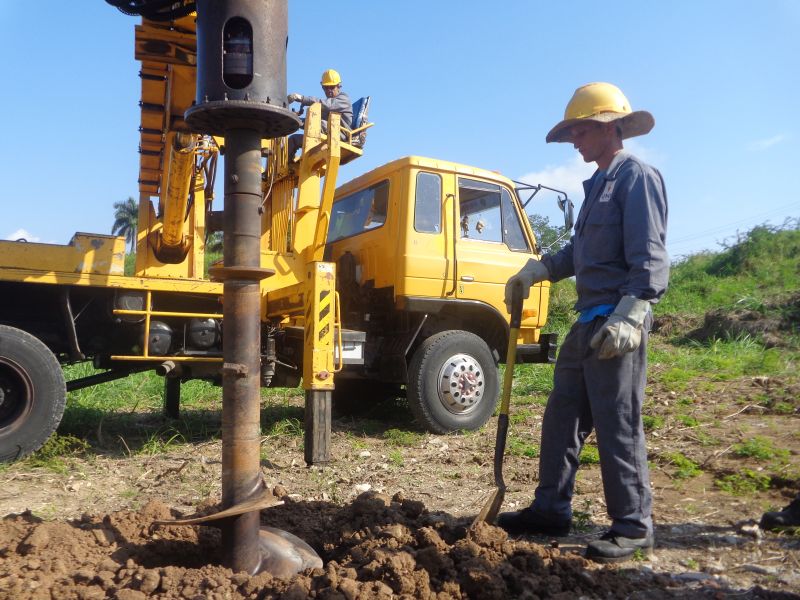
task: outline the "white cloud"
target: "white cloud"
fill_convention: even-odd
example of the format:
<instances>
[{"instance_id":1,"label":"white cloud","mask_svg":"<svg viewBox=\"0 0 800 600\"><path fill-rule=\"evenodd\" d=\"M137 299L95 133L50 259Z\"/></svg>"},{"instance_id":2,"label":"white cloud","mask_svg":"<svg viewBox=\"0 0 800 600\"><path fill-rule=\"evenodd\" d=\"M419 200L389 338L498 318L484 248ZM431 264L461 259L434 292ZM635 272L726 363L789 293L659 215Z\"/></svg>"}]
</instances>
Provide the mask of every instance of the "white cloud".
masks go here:
<instances>
[{"instance_id":1,"label":"white cloud","mask_svg":"<svg viewBox=\"0 0 800 600\"><path fill-rule=\"evenodd\" d=\"M547 165L542 170L531 172L521 176L518 180L533 184L541 184L565 192L572 201L577 211L584 199L583 181L589 179L597 168L595 163L584 163L582 156L576 151L572 158L560 165ZM543 191L538 193L534 202L525 207L528 213L536 213L549 218L551 223L560 223L563 218L553 198L548 196L548 192ZM645 146L637 140L625 140L625 149L649 164L660 166L666 162L666 156ZM520 199L525 202L529 195L523 192Z\"/></svg>"},{"instance_id":2,"label":"white cloud","mask_svg":"<svg viewBox=\"0 0 800 600\"><path fill-rule=\"evenodd\" d=\"M761 139L755 141L750 144L750 150L755 151L763 151L788 139L788 135L781 133L768 138Z\"/></svg>"},{"instance_id":3,"label":"white cloud","mask_svg":"<svg viewBox=\"0 0 800 600\"><path fill-rule=\"evenodd\" d=\"M583 200L584 193L582 182L590 178L597 168L595 163L586 163L580 154L576 151L574 155L567 163L560 165L548 165L544 169L523 175L519 180L534 184L540 184L564 191L572 199L578 203ZM625 149L647 163L654 165L660 165L665 162L665 158L657 152L648 148L636 140L625 140Z\"/></svg>"},{"instance_id":4,"label":"white cloud","mask_svg":"<svg viewBox=\"0 0 800 600\"><path fill-rule=\"evenodd\" d=\"M641 143L640 138L633 138L624 141L625 150L631 153L646 163L655 167L660 170L664 167L667 162L667 157L659 151L650 148Z\"/></svg>"},{"instance_id":5,"label":"white cloud","mask_svg":"<svg viewBox=\"0 0 800 600\"><path fill-rule=\"evenodd\" d=\"M584 192L581 182L591 177L596 167L593 163L585 163L580 155L576 153L574 157L564 165L547 165L544 169L526 174L518 179L527 183L545 185L566 192L569 197L578 203L583 199Z\"/></svg>"},{"instance_id":6,"label":"white cloud","mask_svg":"<svg viewBox=\"0 0 800 600\"><path fill-rule=\"evenodd\" d=\"M23 238L30 242L39 242L40 238L32 234L26 230L21 228L8 235L5 239L8 240L17 240Z\"/></svg>"}]
</instances>

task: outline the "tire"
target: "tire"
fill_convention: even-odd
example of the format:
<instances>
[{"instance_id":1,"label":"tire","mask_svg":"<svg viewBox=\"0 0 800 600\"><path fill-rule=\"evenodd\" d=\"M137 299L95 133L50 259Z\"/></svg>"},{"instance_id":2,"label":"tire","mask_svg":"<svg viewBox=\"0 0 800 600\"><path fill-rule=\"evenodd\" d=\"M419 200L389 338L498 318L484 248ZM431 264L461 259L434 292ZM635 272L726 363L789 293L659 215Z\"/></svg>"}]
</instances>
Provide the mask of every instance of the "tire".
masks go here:
<instances>
[{"instance_id":1,"label":"tire","mask_svg":"<svg viewBox=\"0 0 800 600\"><path fill-rule=\"evenodd\" d=\"M489 347L481 338L469 332L457 330L452 330L438 333L426 339L414 353L409 368L408 403L416 420L429 431L441 434L459 430L475 430L484 425L494 412L497 403L499 392L497 367Z\"/></svg>"},{"instance_id":2,"label":"tire","mask_svg":"<svg viewBox=\"0 0 800 600\"><path fill-rule=\"evenodd\" d=\"M60 364L49 348L38 339L24 331L11 327L0 325L0 462L8 462L20 459L39 449L59 425L64 411L66 399L66 384Z\"/></svg>"},{"instance_id":3,"label":"tire","mask_svg":"<svg viewBox=\"0 0 800 600\"><path fill-rule=\"evenodd\" d=\"M379 404L402 395L402 391L398 385L373 380L359 379L343 379L335 382L335 388L332 394L333 411L337 416L362 415Z\"/></svg>"}]
</instances>

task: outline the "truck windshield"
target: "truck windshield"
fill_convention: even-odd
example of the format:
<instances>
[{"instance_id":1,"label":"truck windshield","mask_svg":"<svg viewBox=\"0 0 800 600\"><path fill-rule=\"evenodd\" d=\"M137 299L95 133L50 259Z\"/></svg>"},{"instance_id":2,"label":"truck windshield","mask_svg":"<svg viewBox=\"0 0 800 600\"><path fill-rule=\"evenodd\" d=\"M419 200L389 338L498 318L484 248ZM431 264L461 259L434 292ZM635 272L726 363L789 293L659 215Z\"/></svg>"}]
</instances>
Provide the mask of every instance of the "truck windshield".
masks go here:
<instances>
[{"instance_id":1,"label":"truck windshield","mask_svg":"<svg viewBox=\"0 0 800 600\"><path fill-rule=\"evenodd\" d=\"M333 206L328 236L328 243L376 228L384 224L387 218L389 191L389 182L387 180L344 197L336 201Z\"/></svg>"}]
</instances>

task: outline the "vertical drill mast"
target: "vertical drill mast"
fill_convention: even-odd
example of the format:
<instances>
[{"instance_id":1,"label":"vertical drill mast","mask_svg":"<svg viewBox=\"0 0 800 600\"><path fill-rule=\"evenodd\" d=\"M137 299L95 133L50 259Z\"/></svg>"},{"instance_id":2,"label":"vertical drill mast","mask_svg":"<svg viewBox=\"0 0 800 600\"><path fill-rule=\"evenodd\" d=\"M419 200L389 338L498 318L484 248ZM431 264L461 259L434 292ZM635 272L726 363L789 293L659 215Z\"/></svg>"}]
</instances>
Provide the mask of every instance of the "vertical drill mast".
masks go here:
<instances>
[{"instance_id":1,"label":"vertical drill mast","mask_svg":"<svg viewBox=\"0 0 800 600\"><path fill-rule=\"evenodd\" d=\"M198 71L196 104L186 112L186 121L194 131L225 136L224 267L215 271L214 275L224 281L224 304L222 452L222 477L223 509L253 501L263 489L260 467L260 304L259 281L274 273L260 267L261 139L286 135L298 128L299 120L286 106L286 74L287 4L285 0L200 0L197 4ZM260 547L260 522L258 509L231 517L222 530L224 563L235 571L259 572L266 557Z\"/></svg>"}]
</instances>

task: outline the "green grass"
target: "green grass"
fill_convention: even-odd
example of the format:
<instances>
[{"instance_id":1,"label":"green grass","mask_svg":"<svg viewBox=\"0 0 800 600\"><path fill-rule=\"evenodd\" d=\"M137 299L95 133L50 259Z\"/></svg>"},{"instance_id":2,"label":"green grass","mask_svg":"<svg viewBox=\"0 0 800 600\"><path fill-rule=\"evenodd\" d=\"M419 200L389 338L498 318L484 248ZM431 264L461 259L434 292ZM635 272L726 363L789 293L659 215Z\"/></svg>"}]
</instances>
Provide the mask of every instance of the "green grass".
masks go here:
<instances>
[{"instance_id":1,"label":"green grass","mask_svg":"<svg viewBox=\"0 0 800 600\"><path fill-rule=\"evenodd\" d=\"M552 388L553 369L553 365L543 364L523 364L515 366L512 390L512 394L515 398L515 403L522 399L518 397L535 396L544 396L544 401ZM501 369L501 378L504 373Z\"/></svg>"},{"instance_id":2,"label":"green grass","mask_svg":"<svg viewBox=\"0 0 800 600\"><path fill-rule=\"evenodd\" d=\"M692 428L697 427L700 423L695 417L690 415L678 414L676 418L683 426Z\"/></svg>"},{"instance_id":3,"label":"green grass","mask_svg":"<svg viewBox=\"0 0 800 600\"><path fill-rule=\"evenodd\" d=\"M690 557L682 561L683 565L689 569L695 571L699 570L700 567L698 562L694 559Z\"/></svg>"},{"instance_id":4,"label":"green grass","mask_svg":"<svg viewBox=\"0 0 800 600\"><path fill-rule=\"evenodd\" d=\"M163 453L176 446L187 443L186 437L179 431L172 427L167 427L166 429L154 433L143 443L139 449L139 453L151 456Z\"/></svg>"},{"instance_id":5,"label":"green grass","mask_svg":"<svg viewBox=\"0 0 800 600\"><path fill-rule=\"evenodd\" d=\"M572 525L575 530L579 532L588 532L591 528L592 501L589 499L584 499L583 502L582 510L577 509L573 510L573 518Z\"/></svg>"},{"instance_id":6,"label":"green grass","mask_svg":"<svg viewBox=\"0 0 800 600\"><path fill-rule=\"evenodd\" d=\"M775 448L771 440L765 437L757 436L744 441L744 442L734 445L733 452L736 456L747 458L753 458L757 460L769 460L775 458L784 458L789 456L789 450Z\"/></svg>"},{"instance_id":7,"label":"green grass","mask_svg":"<svg viewBox=\"0 0 800 600\"><path fill-rule=\"evenodd\" d=\"M88 441L93 451L117 454L158 454L180 445L219 438L221 433L222 388L200 380L184 382L181 386L180 419L167 419L163 414L163 399L164 379L151 372L141 372L121 379L68 393L65 413L57 433ZM262 404L261 415L262 435L273 437L286 436L297 437L303 434L303 408L290 405L290 400L303 392L297 389L265 389L261 391ZM68 381L97 373L89 363L67 366L64 373Z\"/></svg>"},{"instance_id":8,"label":"green grass","mask_svg":"<svg viewBox=\"0 0 800 600\"><path fill-rule=\"evenodd\" d=\"M533 442L528 436L520 436L512 434L508 437L506 448L506 452L510 455L527 457L528 458L536 458L539 456L540 448L538 444Z\"/></svg>"},{"instance_id":9,"label":"green grass","mask_svg":"<svg viewBox=\"0 0 800 600\"><path fill-rule=\"evenodd\" d=\"M571 279L567 279L551 284L550 290L548 314L548 320L545 328L546 332L551 332L558 333L559 340L563 340L565 336L575 321L576 317L573 307L577 299L577 294L575 286L575 282Z\"/></svg>"},{"instance_id":10,"label":"green grass","mask_svg":"<svg viewBox=\"0 0 800 600\"><path fill-rule=\"evenodd\" d=\"M420 433L393 428L385 431L383 436L389 445L407 447L418 445L422 440L424 436Z\"/></svg>"},{"instance_id":11,"label":"green grass","mask_svg":"<svg viewBox=\"0 0 800 600\"><path fill-rule=\"evenodd\" d=\"M523 423L533 416L535 412L529 409L522 409L520 410L511 411L509 415L509 423L514 424Z\"/></svg>"},{"instance_id":12,"label":"green grass","mask_svg":"<svg viewBox=\"0 0 800 600\"><path fill-rule=\"evenodd\" d=\"M696 439L697 439L702 446L715 446L720 444L720 440L716 438L702 429L698 429L692 433Z\"/></svg>"},{"instance_id":13,"label":"green grass","mask_svg":"<svg viewBox=\"0 0 800 600\"><path fill-rule=\"evenodd\" d=\"M124 275L129 276L133 276L135 269L135 253L125 253L124 270Z\"/></svg>"},{"instance_id":14,"label":"green grass","mask_svg":"<svg viewBox=\"0 0 800 600\"><path fill-rule=\"evenodd\" d=\"M651 345L649 355L650 363L662 368L651 370L651 380L661 382L668 390L683 391L696 379L709 378L713 381L727 381L738 377L762 375L772 376L787 373L794 373L797 357L795 353L784 352L777 348L765 348L750 338L732 340L713 340L707 343L691 342L678 345L664 343Z\"/></svg>"},{"instance_id":15,"label":"green grass","mask_svg":"<svg viewBox=\"0 0 800 600\"><path fill-rule=\"evenodd\" d=\"M657 415L642 415L643 426L646 431L650 431L658 429L664 426L664 417Z\"/></svg>"},{"instance_id":16,"label":"green grass","mask_svg":"<svg viewBox=\"0 0 800 600\"><path fill-rule=\"evenodd\" d=\"M346 435L347 438L354 450L358 451L366 449L368 445L365 440L356 436L351 432L347 432Z\"/></svg>"},{"instance_id":17,"label":"green grass","mask_svg":"<svg viewBox=\"0 0 800 600\"><path fill-rule=\"evenodd\" d=\"M388 452L388 458L389 462L396 466L401 467L404 465L404 458L402 452L398 449L393 449Z\"/></svg>"},{"instance_id":18,"label":"green grass","mask_svg":"<svg viewBox=\"0 0 800 600\"><path fill-rule=\"evenodd\" d=\"M598 448L596 446L587 444L583 448L581 452L579 457L579 461L581 465L595 464L599 464L600 460Z\"/></svg>"},{"instance_id":19,"label":"green grass","mask_svg":"<svg viewBox=\"0 0 800 600\"><path fill-rule=\"evenodd\" d=\"M769 476L749 469L742 469L741 472L725 475L715 480L715 485L720 489L730 494L740 496L768 490L772 479Z\"/></svg>"},{"instance_id":20,"label":"green grass","mask_svg":"<svg viewBox=\"0 0 800 600\"><path fill-rule=\"evenodd\" d=\"M670 279L670 289L657 307L656 314L702 314L711 309L739 307L760 310L764 309L767 299L782 294L784 290L800 290L800 273L795 266L800 255L800 219L788 220L781 228L764 225L757 226L726 244L720 252L707 252L690 256L672 267Z\"/></svg>"},{"instance_id":21,"label":"green grass","mask_svg":"<svg viewBox=\"0 0 800 600\"><path fill-rule=\"evenodd\" d=\"M32 467L40 467L66 475L70 469L70 458L83 457L89 448L88 442L71 435L63 435L56 433L49 438L41 448L26 459L26 464Z\"/></svg>"},{"instance_id":22,"label":"green grass","mask_svg":"<svg viewBox=\"0 0 800 600\"><path fill-rule=\"evenodd\" d=\"M698 476L702 473L702 469L693 461L678 451L666 455L665 458L674 469L673 475L679 479L686 479Z\"/></svg>"},{"instance_id":23,"label":"green grass","mask_svg":"<svg viewBox=\"0 0 800 600\"><path fill-rule=\"evenodd\" d=\"M262 434L270 437L302 437L304 433L304 423L300 418L288 417L270 422L266 427L262 426Z\"/></svg>"},{"instance_id":24,"label":"green grass","mask_svg":"<svg viewBox=\"0 0 800 600\"><path fill-rule=\"evenodd\" d=\"M644 550L640 548L636 548L633 553L632 560L639 562L646 561L648 557Z\"/></svg>"}]
</instances>

